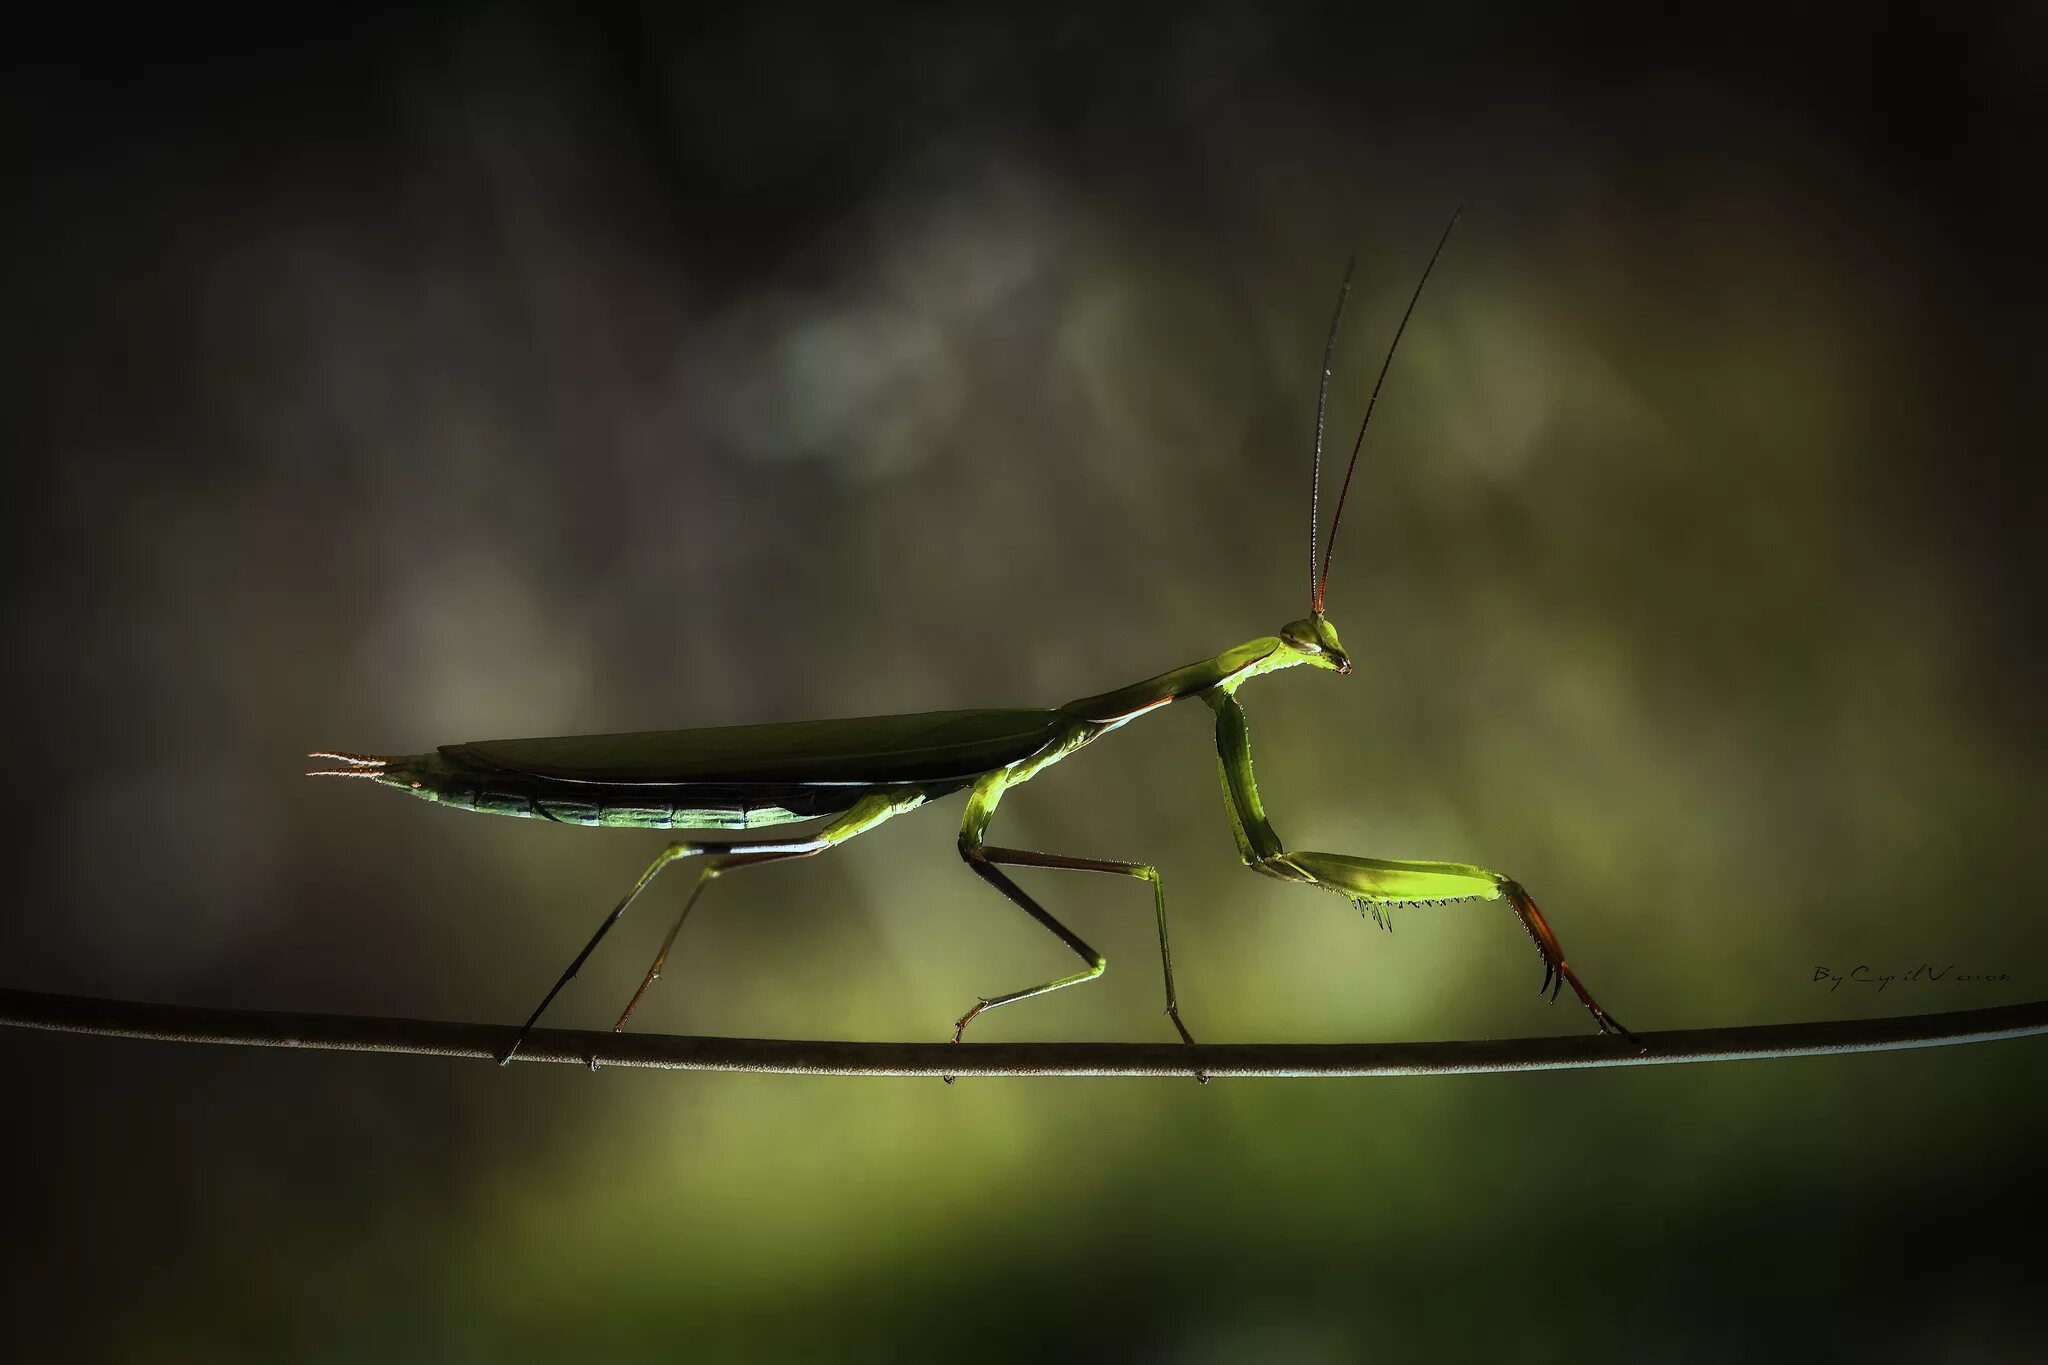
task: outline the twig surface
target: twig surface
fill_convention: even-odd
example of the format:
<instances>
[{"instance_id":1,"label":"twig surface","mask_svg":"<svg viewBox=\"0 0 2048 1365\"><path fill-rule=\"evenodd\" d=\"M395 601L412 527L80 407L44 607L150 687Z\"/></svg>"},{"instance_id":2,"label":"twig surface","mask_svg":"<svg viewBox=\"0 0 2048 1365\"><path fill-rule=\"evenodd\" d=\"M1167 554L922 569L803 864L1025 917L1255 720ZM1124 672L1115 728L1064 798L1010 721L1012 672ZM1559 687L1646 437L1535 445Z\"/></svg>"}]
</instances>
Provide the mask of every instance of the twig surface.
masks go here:
<instances>
[{"instance_id":1,"label":"twig surface","mask_svg":"<svg viewBox=\"0 0 2048 1365\"><path fill-rule=\"evenodd\" d=\"M1827 1055L1987 1042L2048 1033L2048 1000L2001 1007L1912 1016L1642 1033L1640 1054L1618 1038L1603 1035L1436 1042L1199 1044L1156 1042L1005 1042L971 1043L822 1041L660 1035L539 1029L528 1038L516 1060L591 1066L878 1076L1149 1076L1276 1077L1432 1075L1643 1066ZM216 1009L0 989L0 1026L160 1041L426 1055L493 1061L518 1031L512 1026L358 1016Z\"/></svg>"}]
</instances>

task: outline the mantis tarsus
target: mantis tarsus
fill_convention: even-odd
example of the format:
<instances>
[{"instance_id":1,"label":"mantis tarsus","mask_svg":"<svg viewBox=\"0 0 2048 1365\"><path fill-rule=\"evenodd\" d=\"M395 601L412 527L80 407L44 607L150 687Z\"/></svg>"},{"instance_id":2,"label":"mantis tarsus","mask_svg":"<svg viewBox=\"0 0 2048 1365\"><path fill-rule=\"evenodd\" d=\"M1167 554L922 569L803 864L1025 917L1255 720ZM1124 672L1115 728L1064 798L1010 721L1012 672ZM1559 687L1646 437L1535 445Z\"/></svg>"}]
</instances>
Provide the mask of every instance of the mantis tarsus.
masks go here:
<instances>
[{"instance_id":1,"label":"mantis tarsus","mask_svg":"<svg viewBox=\"0 0 2048 1365\"><path fill-rule=\"evenodd\" d=\"M682 925L710 882L738 868L821 853L942 795L969 789L957 850L974 871L1066 945L1086 965L1080 971L976 1002L955 1024L954 1043L982 1012L1095 979L1107 968L1103 956L1022 890L1001 868L1021 866L1110 874L1146 881L1153 893L1168 1015L1183 1041L1194 1041L1180 1017L1171 964L1163 884L1150 864L990 846L983 838L1004 793L1112 731L1173 702L1197 697L1214 711L1222 784L1240 857L1255 872L1341 894L1378 916L1397 903L1505 899L1538 948L1550 998L1569 983L1601 1029L1635 1040L1584 988L1535 902L1515 879L1460 863L1378 859L1287 849L1269 822L1256 784L1239 688L1253 679L1301 664L1348 675L1352 662L1324 611L1331 552L1362 442L1398 343L1458 217L1452 215L1411 297L1371 393L1318 564L1319 489L1328 389L1352 269L1346 269L1326 345L1316 413L1309 546L1310 614L1269 635L1135 684L1047 709L992 709L658 732L465 743L411 756L371 756L325 751L310 755L342 764L311 775L367 779L457 809L611 827L741 831L822 818L823 825L808 837L672 843L645 870L542 999L501 1061L511 1059L547 1008L637 897L670 863L695 858L699 879L615 1028L621 1029L664 966Z\"/></svg>"}]
</instances>

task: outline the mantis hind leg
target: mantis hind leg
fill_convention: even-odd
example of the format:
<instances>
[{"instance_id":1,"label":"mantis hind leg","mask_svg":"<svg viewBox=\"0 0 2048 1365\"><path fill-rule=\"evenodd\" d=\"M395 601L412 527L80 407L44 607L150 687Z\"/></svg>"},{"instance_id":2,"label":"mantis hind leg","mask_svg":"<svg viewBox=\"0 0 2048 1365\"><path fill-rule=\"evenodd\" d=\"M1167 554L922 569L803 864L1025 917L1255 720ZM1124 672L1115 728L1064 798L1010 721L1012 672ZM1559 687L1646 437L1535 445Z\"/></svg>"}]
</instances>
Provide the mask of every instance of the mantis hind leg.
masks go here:
<instances>
[{"instance_id":1,"label":"mantis hind leg","mask_svg":"<svg viewBox=\"0 0 2048 1365\"><path fill-rule=\"evenodd\" d=\"M922 803L926 794L917 788L899 792L870 794L862 798L808 839L747 841L718 844L674 843L664 848L600 924L594 934L538 1004L507 1051L499 1058L500 1066L510 1062L554 999L576 974L629 907L668 864L687 857L704 857L706 866L648 974L614 1029L621 1028L653 979L657 978L684 920L709 882L731 867L816 855Z\"/></svg>"},{"instance_id":2,"label":"mantis hind leg","mask_svg":"<svg viewBox=\"0 0 2048 1365\"><path fill-rule=\"evenodd\" d=\"M613 1027L613 1032L621 1032L648 989L660 976L681 928L709 884L719 876L724 869L719 860L707 859L707 863L666 936L645 975Z\"/></svg>"}]
</instances>

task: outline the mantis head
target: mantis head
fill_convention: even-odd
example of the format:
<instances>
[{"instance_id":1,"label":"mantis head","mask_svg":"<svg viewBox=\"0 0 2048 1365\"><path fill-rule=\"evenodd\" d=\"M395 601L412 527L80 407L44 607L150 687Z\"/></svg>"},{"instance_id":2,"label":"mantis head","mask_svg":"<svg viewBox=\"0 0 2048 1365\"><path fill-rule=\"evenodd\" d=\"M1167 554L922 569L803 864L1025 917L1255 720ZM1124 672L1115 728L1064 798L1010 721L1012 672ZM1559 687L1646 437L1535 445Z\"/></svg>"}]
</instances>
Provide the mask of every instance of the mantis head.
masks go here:
<instances>
[{"instance_id":1,"label":"mantis head","mask_svg":"<svg viewBox=\"0 0 2048 1365\"><path fill-rule=\"evenodd\" d=\"M1462 210L1453 213L1417 285L1391 343L1368 402L1349 460L1319 565L1317 554L1321 455L1323 448L1328 391L1343 310L1351 282L1354 262L1347 265L1328 338L1319 389L1312 474L1309 561L1311 615L1284 626L1279 634L1285 648L1293 652L1288 664L1306 663L1347 675L1351 670L1350 660L1324 611L1330 556L1364 436L1398 344L1421 293Z\"/></svg>"},{"instance_id":2,"label":"mantis head","mask_svg":"<svg viewBox=\"0 0 2048 1365\"><path fill-rule=\"evenodd\" d=\"M1293 661L1331 670L1341 675L1351 672L1351 662L1339 639L1336 629L1319 611L1309 617L1289 623L1279 633L1284 646L1301 656Z\"/></svg>"}]
</instances>

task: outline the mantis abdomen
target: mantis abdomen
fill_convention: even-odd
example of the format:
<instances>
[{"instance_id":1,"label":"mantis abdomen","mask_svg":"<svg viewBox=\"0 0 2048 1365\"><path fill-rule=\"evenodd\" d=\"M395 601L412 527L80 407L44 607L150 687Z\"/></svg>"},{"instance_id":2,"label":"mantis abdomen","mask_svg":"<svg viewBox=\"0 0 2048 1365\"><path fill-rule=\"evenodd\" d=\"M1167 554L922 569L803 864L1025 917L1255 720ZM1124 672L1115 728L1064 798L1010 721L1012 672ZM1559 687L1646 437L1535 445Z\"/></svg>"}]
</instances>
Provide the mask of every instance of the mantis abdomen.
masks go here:
<instances>
[{"instance_id":1,"label":"mantis abdomen","mask_svg":"<svg viewBox=\"0 0 2048 1365\"><path fill-rule=\"evenodd\" d=\"M809 785L786 783L614 783L569 780L463 763L443 751L430 754L391 756L326 754L349 765L346 771L328 774L377 780L425 800L461 811L547 820L563 824L636 829L742 831L792 823L843 813L874 789L860 785Z\"/></svg>"}]
</instances>

